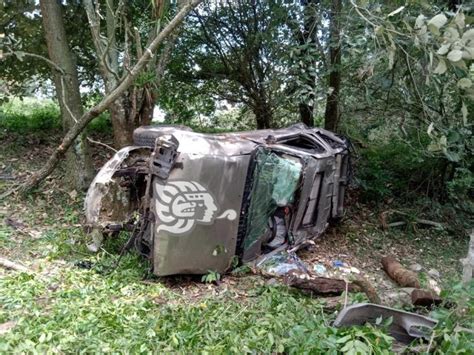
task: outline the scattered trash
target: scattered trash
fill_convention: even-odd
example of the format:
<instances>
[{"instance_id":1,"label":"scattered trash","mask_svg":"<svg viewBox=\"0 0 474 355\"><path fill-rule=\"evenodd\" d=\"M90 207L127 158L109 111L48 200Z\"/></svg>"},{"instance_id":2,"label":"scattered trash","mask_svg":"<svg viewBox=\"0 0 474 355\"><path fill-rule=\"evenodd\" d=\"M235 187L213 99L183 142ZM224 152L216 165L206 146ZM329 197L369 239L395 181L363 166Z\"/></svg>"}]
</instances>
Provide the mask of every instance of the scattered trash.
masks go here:
<instances>
[{"instance_id":1,"label":"scattered trash","mask_svg":"<svg viewBox=\"0 0 474 355\"><path fill-rule=\"evenodd\" d=\"M390 256L382 257L381 263L382 261L383 268L389 276L401 286L404 287L411 287L420 288L420 281L415 273L403 267L394 257Z\"/></svg>"},{"instance_id":2,"label":"scattered trash","mask_svg":"<svg viewBox=\"0 0 474 355\"><path fill-rule=\"evenodd\" d=\"M410 264L409 269L414 272L419 272L423 269L421 265L416 263L411 265Z\"/></svg>"},{"instance_id":3,"label":"scattered trash","mask_svg":"<svg viewBox=\"0 0 474 355\"><path fill-rule=\"evenodd\" d=\"M313 271L318 274L321 275L322 275L326 274L327 270L327 269L324 265L320 264L315 264L313 267Z\"/></svg>"},{"instance_id":4,"label":"scattered trash","mask_svg":"<svg viewBox=\"0 0 474 355\"><path fill-rule=\"evenodd\" d=\"M256 267L264 271L268 274L279 276L287 274L291 271L298 271L304 274L308 274L308 270L306 266L297 255L293 252L289 252L285 250L275 250L275 251L265 255L259 259L255 262Z\"/></svg>"},{"instance_id":5,"label":"scattered trash","mask_svg":"<svg viewBox=\"0 0 474 355\"><path fill-rule=\"evenodd\" d=\"M334 260L333 262L333 266L336 267L344 267L344 263L342 261L338 260Z\"/></svg>"},{"instance_id":6,"label":"scattered trash","mask_svg":"<svg viewBox=\"0 0 474 355\"><path fill-rule=\"evenodd\" d=\"M428 275L436 279L440 279L440 275L439 271L438 271L435 269L431 269L427 272L428 274Z\"/></svg>"},{"instance_id":7,"label":"scattered trash","mask_svg":"<svg viewBox=\"0 0 474 355\"><path fill-rule=\"evenodd\" d=\"M421 338L429 341L433 328L438 324L436 320L420 315L374 304L363 303L349 306L343 309L339 314L334 322L334 326L339 327L345 326L362 325L369 323L376 325L383 324L383 321L391 317L392 321L388 327L390 335L400 342L407 344L411 343L414 339Z\"/></svg>"},{"instance_id":8,"label":"scattered trash","mask_svg":"<svg viewBox=\"0 0 474 355\"><path fill-rule=\"evenodd\" d=\"M360 274L360 270L354 267L350 267L350 271L351 273Z\"/></svg>"}]
</instances>

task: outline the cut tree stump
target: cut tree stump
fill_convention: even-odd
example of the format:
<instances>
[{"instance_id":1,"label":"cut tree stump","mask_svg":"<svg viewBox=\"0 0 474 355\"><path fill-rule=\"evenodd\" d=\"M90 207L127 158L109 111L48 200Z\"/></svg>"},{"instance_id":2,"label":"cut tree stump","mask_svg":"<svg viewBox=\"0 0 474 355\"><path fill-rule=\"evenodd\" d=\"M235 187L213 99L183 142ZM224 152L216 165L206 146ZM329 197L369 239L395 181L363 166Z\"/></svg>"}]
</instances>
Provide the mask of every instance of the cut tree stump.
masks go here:
<instances>
[{"instance_id":1,"label":"cut tree stump","mask_svg":"<svg viewBox=\"0 0 474 355\"><path fill-rule=\"evenodd\" d=\"M387 256L382 258L381 263L382 261L383 268L390 277L402 287L409 287L420 288L420 283L417 275L413 272L403 267L393 256Z\"/></svg>"}]
</instances>

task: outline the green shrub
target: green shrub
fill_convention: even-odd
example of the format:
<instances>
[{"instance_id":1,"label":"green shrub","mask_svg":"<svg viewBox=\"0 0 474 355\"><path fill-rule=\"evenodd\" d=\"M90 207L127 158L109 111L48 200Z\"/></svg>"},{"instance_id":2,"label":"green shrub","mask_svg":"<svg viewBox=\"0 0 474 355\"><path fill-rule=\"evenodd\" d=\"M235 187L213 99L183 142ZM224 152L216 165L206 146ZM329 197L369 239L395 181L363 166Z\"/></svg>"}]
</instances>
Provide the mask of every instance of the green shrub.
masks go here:
<instances>
[{"instance_id":1,"label":"green shrub","mask_svg":"<svg viewBox=\"0 0 474 355\"><path fill-rule=\"evenodd\" d=\"M41 100L33 98L24 98L23 100L15 99L3 104L0 108L0 128L4 129L11 132L22 133L42 131L61 128L60 110L57 104L50 100Z\"/></svg>"},{"instance_id":2,"label":"green shrub","mask_svg":"<svg viewBox=\"0 0 474 355\"><path fill-rule=\"evenodd\" d=\"M112 124L110 118L109 112L105 112L100 115L92 120L88 125L87 128L87 132L90 133L107 134L111 132L112 132Z\"/></svg>"},{"instance_id":3,"label":"green shrub","mask_svg":"<svg viewBox=\"0 0 474 355\"><path fill-rule=\"evenodd\" d=\"M356 172L356 178L363 190L363 198L367 200L380 200L392 196L399 196L406 197L416 191L431 194L443 183L439 173L443 167L443 161L440 159L424 155L420 149L415 149L410 143L397 138L393 138L388 143L373 142L368 144L367 148L360 151Z\"/></svg>"}]
</instances>

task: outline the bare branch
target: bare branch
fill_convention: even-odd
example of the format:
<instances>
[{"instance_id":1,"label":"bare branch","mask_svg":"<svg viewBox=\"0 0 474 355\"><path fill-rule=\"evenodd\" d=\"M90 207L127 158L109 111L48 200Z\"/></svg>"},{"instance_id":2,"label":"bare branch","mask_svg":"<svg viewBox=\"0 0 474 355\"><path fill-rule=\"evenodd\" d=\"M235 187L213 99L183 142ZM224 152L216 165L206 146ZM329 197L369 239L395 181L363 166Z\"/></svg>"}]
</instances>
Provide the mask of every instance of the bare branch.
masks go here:
<instances>
[{"instance_id":1,"label":"bare branch","mask_svg":"<svg viewBox=\"0 0 474 355\"><path fill-rule=\"evenodd\" d=\"M96 141L92 139L89 137L87 137L87 140L92 143L95 144L103 146L111 150L115 153L118 151L112 147L111 146L106 144L102 142Z\"/></svg>"}]
</instances>

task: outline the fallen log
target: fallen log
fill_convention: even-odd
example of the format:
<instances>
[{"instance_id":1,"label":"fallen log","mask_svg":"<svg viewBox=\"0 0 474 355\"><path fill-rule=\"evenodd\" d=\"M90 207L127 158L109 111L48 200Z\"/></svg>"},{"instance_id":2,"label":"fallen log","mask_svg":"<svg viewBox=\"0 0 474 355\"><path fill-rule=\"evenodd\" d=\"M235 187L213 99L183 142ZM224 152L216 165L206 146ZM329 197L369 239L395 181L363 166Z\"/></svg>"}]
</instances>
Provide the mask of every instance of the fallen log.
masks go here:
<instances>
[{"instance_id":1,"label":"fallen log","mask_svg":"<svg viewBox=\"0 0 474 355\"><path fill-rule=\"evenodd\" d=\"M0 257L0 266L4 267L4 268L13 270L30 274L34 274L34 272L26 267L17 263L11 261L2 257Z\"/></svg>"},{"instance_id":2,"label":"fallen log","mask_svg":"<svg viewBox=\"0 0 474 355\"><path fill-rule=\"evenodd\" d=\"M420 283L417 275L413 272L403 267L393 256L387 256L382 258L381 263L382 261L383 268L390 277L402 287L409 287L420 288Z\"/></svg>"},{"instance_id":3,"label":"fallen log","mask_svg":"<svg viewBox=\"0 0 474 355\"><path fill-rule=\"evenodd\" d=\"M366 279L360 276L359 276L355 278L357 279L352 280L352 283L357 286L360 287L361 291L365 293L370 302L374 304L382 304L381 300L372 284Z\"/></svg>"},{"instance_id":4,"label":"fallen log","mask_svg":"<svg viewBox=\"0 0 474 355\"><path fill-rule=\"evenodd\" d=\"M442 303L442 299L432 291L420 289L416 289L412 291L411 295L412 305L417 306L430 307L434 305L438 305Z\"/></svg>"},{"instance_id":5,"label":"fallen log","mask_svg":"<svg viewBox=\"0 0 474 355\"><path fill-rule=\"evenodd\" d=\"M333 279L322 277L302 278L295 274L289 274L284 277L284 282L286 285L300 289L304 291L308 291L314 294L322 296L333 296L340 295L347 290L347 291L352 292L359 292L360 288L352 283L339 279Z\"/></svg>"}]
</instances>

